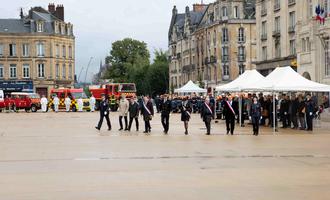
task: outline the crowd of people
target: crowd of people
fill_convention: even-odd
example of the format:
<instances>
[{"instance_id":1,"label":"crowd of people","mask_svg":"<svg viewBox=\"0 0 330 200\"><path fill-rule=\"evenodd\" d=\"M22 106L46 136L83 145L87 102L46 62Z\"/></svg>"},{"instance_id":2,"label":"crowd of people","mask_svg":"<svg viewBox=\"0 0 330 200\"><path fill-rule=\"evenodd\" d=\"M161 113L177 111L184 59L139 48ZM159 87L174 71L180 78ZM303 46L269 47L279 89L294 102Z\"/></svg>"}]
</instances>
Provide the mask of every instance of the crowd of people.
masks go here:
<instances>
[{"instance_id":1,"label":"crowd of people","mask_svg":"<svg viewBox=\"0 0 330 200\"><path fill-rule=\"evenodd\" d=\"M202 120L205 124L207 136L211 134L211 122L218 116L226 122L226 134L233 136L236 124L240 124L244 126L247 119L252 125L252 131L255 136L259 135L259 126L268 126L270 127L277 126L278 121L282 123L282 128L288 128L313 131L313 120L316 116L318 118L323 109L329 107L328 97L324 96L323 103L317 107L317 100L315 96L299 94L291 95L283 94L275 99L275 116L273 112L273 96L261 94L243 94L239 95L224 94L215 99L212 95L201 98L187 96L175 97L168 95L163 95L154 99L147 97L142 97L141 99L133 98L127 100L123 94L119 103L119 121L120 127L119 131L131 131L132 121L135 121L137 132L139 129L139 113L143 116L143 120L145 124L145 128L144 133L150 134L151 130L151 126L150 122L154 115L154 104L157 113L160 113L164 134L168 134L170 121L170 112L180 112L182 121L184 126L184 134L189 135L189 121L193 112L199 112ZM100 107L100 119L99 123L96 127L99 131L102 124L103 118L106 118L108 123L108 130L111 130L111 124L109 118L109 101L104 95ZM126 126L123 126L123 119Z\"/></svg>"}]
</instances>

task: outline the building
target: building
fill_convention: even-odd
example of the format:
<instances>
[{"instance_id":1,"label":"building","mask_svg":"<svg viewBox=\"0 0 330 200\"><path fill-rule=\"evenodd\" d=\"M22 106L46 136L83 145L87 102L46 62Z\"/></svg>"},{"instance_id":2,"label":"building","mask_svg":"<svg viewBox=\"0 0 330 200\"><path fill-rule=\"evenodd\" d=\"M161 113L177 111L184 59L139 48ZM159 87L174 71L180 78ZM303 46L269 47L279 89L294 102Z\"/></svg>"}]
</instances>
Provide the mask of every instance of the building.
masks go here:
<instances>
[{"instance_id":1,"label":"building","mask_svg":"<svg viewBox=\"0 0 330 200\"><path fill-rule=\"evenodd\" d=\"M36 92L42 95L48 95L51 88L63 87L70 88L74 86L75 62L75 38L73 34L73 24L64 22L64 9L63 5L59 5L49 4L48 10L41 7L35 7L30 9L27 15L23 15L23 9L20 13L20 18L16 19L0 19L0 89L4 89L6 92L19 91Z\"/></svg>"},{"instance_id":2,"label":"building","mask_svg":"<svg viewBox=\"0 0 330 200\"><path fill-rule=\"evenodd\" d=\"M169 34L170 72L170 85L177 87L181 86L190 80L198 81L204 85L209 89L214 88L216 85L228 82L236 78L247 69L251 69L255 67L253 63L256 61L256 38L255 1L247 0L218 0L213 3L207 5L199 4L195 4L191 12L187 6L184 14L178 14L175 6L172 12L172 19Z\"/></svg>"},{"instance_id":3,"label":"building","mask_svg":"<svg viewBox=\"0 0 330 200\"><path fill-rule=\"evenodd\" d=\"M314 81L325 83L330 83L329 35L330 31L329 24L329 18L322 24L315 20L315 8L319 5L327 11L330 0L307 0L303 1L293 0L258 0L256 4L256 8L257 30L259 30L257 37L257 70L264 75L268 75L275 67L290 66L303 76Z\"/></svg>"}]
</instances>

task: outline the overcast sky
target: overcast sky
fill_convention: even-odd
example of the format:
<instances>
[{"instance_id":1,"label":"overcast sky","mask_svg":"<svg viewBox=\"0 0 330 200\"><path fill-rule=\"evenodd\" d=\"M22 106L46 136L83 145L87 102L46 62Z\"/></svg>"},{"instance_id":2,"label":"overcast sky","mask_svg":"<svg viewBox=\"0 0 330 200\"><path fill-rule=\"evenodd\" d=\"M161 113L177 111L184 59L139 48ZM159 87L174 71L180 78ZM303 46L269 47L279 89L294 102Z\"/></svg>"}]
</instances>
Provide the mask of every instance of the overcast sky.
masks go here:
<instances>
[{"instance_id":1,"label":"overcast sky","mask_svg":"<svg viewBox=\"0 0 330 200\"><path fill-rule=\"evenodd\" d=\"M74 26L74 33L76 37L76 73L78 75L83 66L85 69L91 56L93 58L91 65L88 80L94 72L98 72L100 61L104 62L104 58L109 53L112 42L128 37L146 42L151 53L156 49L160 49L167 50L167 35L173 6L176 5L179 12L184 12L186 4L192 7L192 4L201 2L201 0L116 0L58 0L54 1L46 0L16 0L12 1L4 0L0 0L1 4L0 11L0 18L18 18L21 6L26 13L31 6L41 6L48 9L48 3L63 4L65 11L65 22L71 22ZM205 3L213 2L213 0L204 0Z\"/></svg>"}]
</instances>

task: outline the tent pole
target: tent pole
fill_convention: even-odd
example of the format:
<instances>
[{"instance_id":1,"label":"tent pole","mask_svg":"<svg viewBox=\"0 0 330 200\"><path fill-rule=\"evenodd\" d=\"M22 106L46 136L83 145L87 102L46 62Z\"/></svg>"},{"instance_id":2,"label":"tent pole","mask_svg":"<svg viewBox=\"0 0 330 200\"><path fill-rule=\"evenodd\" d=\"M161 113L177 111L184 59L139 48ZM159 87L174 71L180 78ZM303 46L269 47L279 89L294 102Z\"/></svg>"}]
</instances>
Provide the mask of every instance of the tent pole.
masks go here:
<instances>
[{"instance_id":1,"label":"tent pole","mask_svg":"<svg viewBox=\"0 0 330 200\"><path fill-rule=\"evenodd\" d=\"M273 91L273 134L276 134L276 105L275 101L276 97L275 99L275 94Z\"/></svg>"},{"instance_id":2,"label":"tent pole","mask_svg":"<svg viewBox=\"0 0 330 200\"><path fill-rule=\"evenodd\" d=\"M239 116L240 128L242 125L242 118L241 120L242 116L242 112L241 114L242 108L242 99L240 94L239 99Z\"/></svg>"}]
</instances>

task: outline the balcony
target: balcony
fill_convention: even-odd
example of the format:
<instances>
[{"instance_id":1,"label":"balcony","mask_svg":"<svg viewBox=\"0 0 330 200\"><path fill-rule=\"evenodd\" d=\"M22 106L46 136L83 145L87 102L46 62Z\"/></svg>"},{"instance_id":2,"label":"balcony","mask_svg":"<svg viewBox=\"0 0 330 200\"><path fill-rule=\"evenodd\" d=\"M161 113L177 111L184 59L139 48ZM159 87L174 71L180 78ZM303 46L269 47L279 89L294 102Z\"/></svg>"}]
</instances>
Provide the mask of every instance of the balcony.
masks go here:
<instances>
[{"instance_id":1,"label":"balcony","mask_svg":"<svg viewBox=\"0 0 330 200\"><path fill-rule=\"evenodd\" d=\"M293 26L289 26L288 29L288 33L295 33L295 27Z\"/></svg>"},{"instance_id":2,"label":"balcony","mask_svg":"<svg viewBox=\"0 0 330 200\"><path fill-rule=\"evenodd\" d=\"M262 34L261 35L261 39L262 41L267 40L267 35L268 34L264 33Z\"/></svg>"},{"instance_id":3,"label":"balcony","mask_svg":"<svg viewBox=\"0 0 330 200\"><path fill-rule=\"evenodd\" d=\"M272 36L275 37L280 37L281 35L281 33L279 29L275 30L274 29Z\"/></svg>"},{"instance_id":4,"label":"balcony","mask_svg":"<svg viewBox=\"0 0 330 200\"><path fill-rule=\"evenodd\" d=\"M178 72L175 68L174 70L171 70L170 73L172 74L176 74Z\"/></svg>"},{"instance_id":5,"label":"balcony","mask_svg":"<svg viewBox=\"0 0 330 200\"><path fill-rule=\"evenodd\" d=\"M223 81L228 81L230 77L228 76L230 75L223 75L222 78Z\"/></svg>"},{"instance_id":6,"label":"balcony","mask_svg":"<svg viewBox=\"0 0 330 200\"><path fill-rule=\"evenodd\" d=\"M268 9L264 8L262 9L261 10L261 16L266 16L267 14L267 10Z\"/></svg>"},{"instance_id":7,"label":"balcony","mask_svg":"<svg viewBox=\"0 0 330 200\"><path fill-rule=\"evenodd\" d=\"M274 6L274 11L279 11L280 9L280 3L276 3Z\"/></svg>"},{"instance_id":8,"label":"balcony","mask_svg":"<svg viewBox=\"0 0 330 200\"><path fill-rule=\"evenodd\" d=\"M288 5L290 6L295 4L297 2L294 0L288 0Z\"/></svg>"},{"instance_id":9,"label":"balcony","mask_svg":"<svg viewBox=\"0 0 330 200\"><path fill-rule=\"evenodd\" d=\"M246 37L244 36L239 36L237 39L238 43L245 43L246 41Z\"/></svg>"},{"instance_id":10,"label":"balcony","mask_svg":"<svg viewBox=\"0 0 330 200\"><path fill-rule=\"evenodd\" d=\"M229 61L229 56L227 55L223 55L222 58L222 62L225 63Z\"/></svg>"},{"instance_id":11,"label":"balcony","mask_svg":"<svg viewBox=\"0 0 330 200\"><path fill-rule=\"evenodd\" d=\"M210 59L209 63L212 64L217 62L217 60L215 56L211 56Z\"/></svg>"},{"instance_id":12,"label":"balcony","mask_svg":"<svg viewBox=\"0 0 330 200\"><path fill-rule=\"evenodd\" d=\"M243 53L242 55L238 55L238 59L237 57L238 61L239 62L245 62L246 61L246 57Z\"/></svg>"}]
</instances>

